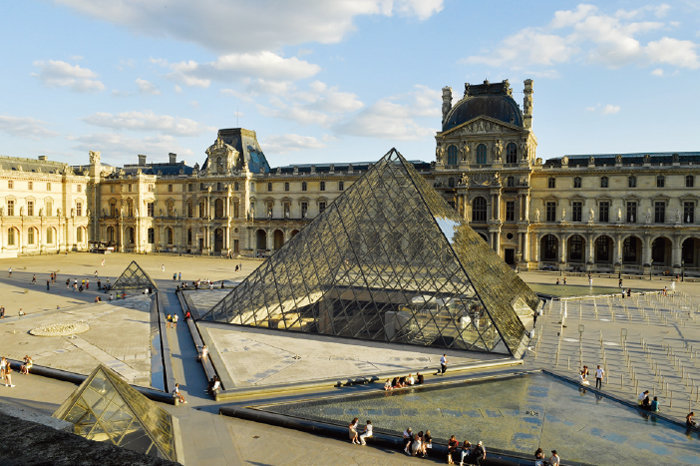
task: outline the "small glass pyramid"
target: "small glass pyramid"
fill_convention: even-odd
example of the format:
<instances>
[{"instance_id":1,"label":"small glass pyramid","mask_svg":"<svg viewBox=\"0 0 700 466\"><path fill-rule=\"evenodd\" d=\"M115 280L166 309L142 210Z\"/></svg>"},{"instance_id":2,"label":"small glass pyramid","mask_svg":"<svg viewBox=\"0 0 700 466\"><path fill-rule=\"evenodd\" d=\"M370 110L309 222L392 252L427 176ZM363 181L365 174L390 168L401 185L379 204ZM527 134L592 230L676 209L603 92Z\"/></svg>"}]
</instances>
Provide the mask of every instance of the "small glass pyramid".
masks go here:
<instances>
[{"instance_id":1,"label":"small glass pyramid","mask_svg":"<svg viewBox=\"0 0 700 466\"><path fill-rule=\"evenodd\" d=\"M210 310L201 319L235 324L424 346L503 353L519 357L525 349L533 314L539 305L539 299L532 291L460 217L446 202L396 150L392 149L327 208Z\"/></svg>"},{"instance_id":2,"label":"small glass pyramid","mask_svg":"<svg viewBox=\"0 0 700 466\"><path fill-rule=\"evenodd\" d=\"M114 444L144 454L177 461L174 444L174 438L171 415L133 388L115 372L100 364L58 409L52 416L74 424L74 433L94 441L110 441Z\"/></svg>"},{"instance_id":3,"label":"small glass pyramid","mask_svg":"<svg viewBox=\"0 0 700 466\"><path fill-rule=\"evenodd\" d=\"M137 289L142 290L148 288L155 290L157 286L146 272L133 260L117 279L112 286L112 289Z\"/></svg>"}]
</instances>

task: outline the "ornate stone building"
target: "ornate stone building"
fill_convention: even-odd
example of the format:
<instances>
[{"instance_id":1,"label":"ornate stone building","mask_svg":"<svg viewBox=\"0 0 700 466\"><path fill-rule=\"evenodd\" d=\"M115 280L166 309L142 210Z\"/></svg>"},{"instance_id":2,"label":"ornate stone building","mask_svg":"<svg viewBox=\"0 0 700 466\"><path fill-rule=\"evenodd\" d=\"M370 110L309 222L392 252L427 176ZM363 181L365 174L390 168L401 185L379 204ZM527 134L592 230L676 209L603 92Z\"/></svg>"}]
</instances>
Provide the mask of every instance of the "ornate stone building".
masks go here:
<instances>
[{"instance_id":1,"label":"ornate stone building","mask_svg":"<svg viewBox=\"0 0 700 466\"><path fill-rule=\"evenodd\" d=\"M75 171L67 164L47 160L46 156L39 156L38 160L7 157L0 157L0 257L15 257L19 255L53 253L87 249L89 236L87 228L91 213L88 201L89 176L80 170Z\"/></svg>"},{"instance_id":2,"label":"ornate stone building","mask_svg":"<svg viewBox=\"0 0 700 466\"><path fill-rule=\"evenodd\" d=\"M443 88L442 130L436 134L435 162L411 162L446 198L505 261L521 269L547 269L641 273L700 273L700 225L697 219L700 194L700 152L632 154L567 155L544 162L536 156L537 142L532 129L533 107L533 81L525 80L522 109L515 101L508 81L465 86L464 95L453 105L452 89ZM189 166L170 153L168 163L147 163L146 156L139 155L137 164L114 167L101 164L99 152L91 152L89 165L74 166L48 161L42 156L37 160L0 157L0 254L7 256L107 247L126 252L163 252L217 255L266 255L281 247L369 168L372 162L299 165L271 168L252 130L237 128L220 130L202 165Z\"/></svg>"},{"instance_id":3,"label":"ornate stone building","mask_svg":"<svg viewBox=\"0 0 700 466\"><path fill-rule=\"evenodd\" d=\"M508 81L465 86L464 96L452 107L452 90L443 88L443 125L436 137L436 161L433 173L434 183L501 257L507 262L522 268L541 268L580 271L598 271L636 273L700 273L700 231L697 220L700 174L700 152L672 153L571 155L543 161L535 156L537 143L532 131L533 105L533 81L525 80L522 111L513 98Z\"/></svg>"}]
</instances>

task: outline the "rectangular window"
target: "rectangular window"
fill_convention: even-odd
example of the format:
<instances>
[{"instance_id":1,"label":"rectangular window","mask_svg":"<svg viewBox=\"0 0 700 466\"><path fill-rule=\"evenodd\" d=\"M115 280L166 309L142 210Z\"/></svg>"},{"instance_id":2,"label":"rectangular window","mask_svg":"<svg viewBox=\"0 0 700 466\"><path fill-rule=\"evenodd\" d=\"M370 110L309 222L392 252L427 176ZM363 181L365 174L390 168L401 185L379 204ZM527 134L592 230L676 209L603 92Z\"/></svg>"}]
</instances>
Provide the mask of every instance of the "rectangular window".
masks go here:
<instances>
[{"instance_id":1,"label":"rectangular window","mask_svg":"<svg viewBox=\"0 0 700 466\"><path fill-rule=\"evenodd\" d=\"M47 191L51 191L51 183L47 183L46 185L46 189Z\"/></svg>"},{"instance_id":2,"label":"rectangular window","mask_svg":"<svg viewBox=\"0 0 700 466\"><path fill-rule=\"evenodd\" d=\"M169 192L173 192L173 186L172 184L168 184L167 191Z\"/></svg>"},{"instance_id":3,"label":"rectangular window","mask_svg":"<svg viewBox=\"0 0 700 466\"><path fill-rule=\"evenodd\" d=\"M15 203L14 200L8 200L7 203L7 215L9 216L13 216L15 215L14 211L14 207Z\"/></svg>"},{"instance_id":4,"label":"rectangular window","mask_svg":"<svg viewBox=\"0 0 700 466\"><path fill-rule=\"evenodd\" d=\"M289 191L290 187L290 186L289 182L285 182L284 185L284 191L287 192Z\"/></svg>"},{"instance_id":5,"label":"rectangular window","mask_svg":"<svg viewBox=\"0 0 700 466\"><path fill-rule=\"evenodd\" d=\"M325 181L321 181L320 184L320 191L325 191L326 187L326 185Z\"/></svg>"},{"instance_id":6,"label":"rectangular window","mask_svg":"<svg viewBox=\"0 0 700 466\"><path fill-rule=\"evenodd\" d=\"M604 201L599 203L599 222L605 223L609 222L609 217L610 203L606 201Z\"/></svg>"},{"instance_id":7,"label":"rectangular window","mask_svg":"<svg viewBox=\"0 0 700 466\"><path fill-rule=\"evenodd\" d=\"M547 202L546 205L546 218L547 222L555 222L556 220L556 202Z\"/></svg>"},{"instance_id":8,"label":"rectangular window","mask_svg":"<svg viewBox=\"0 0 700 466\"><path fill-rule=\"evenodd\" d=\"M33 190L33 183L34 182L30 181L28 183L28 190Z\"/></svg>"},{"instance_id":9,"label":"rectangular window","mask_svg":"<svg viewBox=\"0 0 700 466\"><path fill-rule=\"evenodd\" d=\"M302 181L301 190L303 191L307 191L307 183L305 180L303 183Z\"/></svg>"},{"instance_id":10,"label":"rectangular window","mask_svg":"<svg viewBox=\"0 0 700 466\"><path fill-rule=\"evenodd\" d=\"M288 202L284 202L283 207L284 214L284 218L289 218L290 214L290 203Z\"/></svg>"},{"instance_id":11,"label":"rectangular window","mask_svg":"<svg viewBox=\"0 0 700 466\"><path fill-rule=\"evenodd\" d=\"M77 185L77 190L78 192L82 192L82 185Z\"/></svg>"},{"instance_id":12,"label":"rectangular window","mask_svg":"<svg viewBox=\"0 0 700 466\"><path fill-rule=\"evenodd\" d=\"M272 189L272 184L273 183L269 182L267 184L267 191L270 192L274 189Z\"/></svg>"},{"instance_id":13,"label":"rectangular window","mask_svg":"<svg viewBox=\"0 0 700 466\"><path fill-rule=\"evenodd\" d=\"M14 185L13 180L8 180L8 189L13 189Z\"/></svg>"},{"instance_id":14,"label":"rectangular window","mask_svg":"<svg viewBox=\"0 0 700 466\"><path fill-rule=\"evenodd\" d=\"M656 181L657 179L657 183L656 183L658 188L663 188L665 185L665 177L662 175L658 175Z\"/></svg>"},{"instance_id":15,"label":"rectangular window","mask_svg":"<svg viewBox=\"0 0 700 466\"><path fill-rule=\"evenodd\" d=\"M515 221L515 202L513 201L506 201L506 221Z\"/></svg>"},{"instance_id":16,"label":"rectangular window","mask_svg":"<svg viewBox=\"0 0 700 466\"><path fill-rule=\"evenodd\" d=\"M110 185L110 193L114 193L114 185Z\"/></svg>"},{"instance_id":17,"label":"rectangular window","mask_svg":"<svg viewBox=\"0 0 700 466\"><path fill-rule=\"evenodd\" d=\"M154 230L153 228L149 228L147 231L148 241L149 244L153 244L155 243L155 239Z\"/></svg>"},{"instance_id":18,"label":"rectangular window","mask_svg":"<svg viewBox=\"0 0 700 466\"><path fill-rule=\"evenodd\" d=\"M35 232L34 228L29 228L28 233L28 243L30 244L34 244L35 242L35 236L34 232Z\"/></svg>"},{"instance_id":19,"label":"rectangular window","mask_svg":"<svg viewBox=\"0 0 700 466\"><path fill-rule=\"evenodd\" d=\"M690 188L694 187L694 176L692 175L687 175L685 178L685 185Z\"/></svg>"},{"instance_id":20,"label":"rectangular window","mask_svg":"<svg viewBox=\"0 0 700 466\"><path fill-rule=\"evenodd\" d=\"M683 219L684 223L690 224L694 223L694 217L695 203L693 202L684 202L683 207Z\"/></svg>"},{"instance_id":21,"label":"rectangular window","mask_svg":"<svg viewBox=\"0 0 700 466\"><path fill-rule=\"evenodd\" d=\"M325 210L326 206L326 202L322 201L320 202L319 203L319 213L321 213Z\"/></svg>"},{"instance_id":22,"label":"rectangular window","mask_svg":"<svg viewBox=\"0 0 700 466\"><path fill-rule=\"evenodd\" d=\"M7 242L8 246L14 246L15 244L15 229L13 228L9 228L8 233L8 237Z\"/></svg>"},{"instance_id":23,"label":"rectangular window","mask_svg":"<svg viewBox=\"0 0 700 466\"><path fill-rule=\"evenodd\" d=\"M338 189L339 191L343 191L344 189L344 181L339 181L338 184Z\"/></svg>"},{"instance_id":24,"label":"rectangular window","mask_svg":"<svg viewBox=\"0 0 700 466\"><path fill-rule=\"evenodd\" d=\"M637 217L637 203L638 202L630 201L626 203L626 219L627 223L636 223Z\"/></svg>"},{"instance_id":25,"label":"rectangular window","mask_svg":"<svg viewBox=\"0 0 700 466\"><path fill-rule=\"evenodd\" d=\"M152 217L154 217L154 203L152 202L147 204L147 216Z\"/></svg>"},{"instance_id":26,"label":"rectangular window","mask_svg":"<svg viewBox=\"0 0 700 466\"><path fill-rule=\"evenodd\" d=\"M234 190L237 191L239 190L239 184L238 182L234 182Z\"/></svg>"},{"instance_id":27,"label":"rectangular window","mask_svg":"<svg viewBox=\"0 0 700 466\"><path fill-rule=\"evenodd\" d=\"M82 204L81 202L77 202L76 205L76 216L82 216Z\"/></svg>"},{"instance_id":28,"label":"rectangular window","mask_svg":"<svg viewBox=\"0 0 700 466\"><path fill-rule=\"evenodd\" d=\"M194 190L194 184L190 183L189 185L188 183L188 190L189 192L193 192Z\"/></svg>"},{"instance_id":29,"label":"rectangular window","mask_svg":"<svg viewBox=\"0 0 700 466\"><path fill-rule=\"evenodd\" d=\"M550 177L548 180L548 188L552 189L556 187L556 181L554 177Z\"/></svg>"},{"instance_id":30,"label":"rectangular window","mask_svg":"<svg viewBox=\"0 0 700 466\"><path fill-rule=\"evenodd\" d=\"M233 205L233 214L234 218L239 218L239 204L238 202L234 202Z\"/></svg>"},{"instance_id":31,"label":"rectangular window","mask_svg":"<svg viewBox=\"0 0 700 466\"><path fill-rule=\"evenodd\" d=\"M127 191L130 192L132 192L132 184L129 184L127 185L128 187Z\"/></svg>"},{"instance_id":32,"label":"rectangular window","mask_svg":"<svg viewBox=\"0 0 700 466\"><path fill-rule=\"evenodd\" d=\"M572 221L577 222L581 222L582 220L582 213L583 203L580 201L574 201L572 204Z\"/></svg>"},{"instance_id":33,"label":"rectangular window","mask_svg":"<svg viewBox=\"0 0 700 466\"><path fill-rule=\"evenodd\" d=\"M267 201L266 204L266 210L267 216L268 218L272 218L273 212L274 201Z\"/></svg>"},{"instance_id":34,"label":"rectangular window","mask_svg":"<svg viewBox=\"0 0 700 466\"><path fill-rule=\"evenodd\" d=\"M306 218L307 214L308 207L308 203L306 202L301 202L301 218Z\"/></svg>"},{"instance_id":35,"label":"rectangular window","mask_svg":"<svg viewBox=\"0 0 700 466\"><path fill-rule=\"evenodd\" d=\"M654 222L657 223L665 223L665 202L661 201L662 202L655 202L654 205Z\"/></svg>"},{"instance_id":36,"label":"rectangular window","mask_svg":"<svg viewBox=\"0 0 700 466\"><path fill-rule=\"evenodd\" d=\"M27 201L27 215L30 216L34 216L34 201Z\"/></svg>"}]
</instances>

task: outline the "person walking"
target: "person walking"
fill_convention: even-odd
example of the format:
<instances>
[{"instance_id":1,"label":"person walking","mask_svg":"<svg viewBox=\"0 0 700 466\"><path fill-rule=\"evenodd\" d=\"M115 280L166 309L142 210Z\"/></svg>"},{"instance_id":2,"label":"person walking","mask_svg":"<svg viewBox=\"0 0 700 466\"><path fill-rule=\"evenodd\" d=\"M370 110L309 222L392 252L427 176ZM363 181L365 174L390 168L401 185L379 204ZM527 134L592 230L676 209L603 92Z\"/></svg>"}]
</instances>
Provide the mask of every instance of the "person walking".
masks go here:
<instances>
[{"instance_id":1,"label":"person walking","mask_svg":"<svg viewBox=\"0 0 700 466\"><path fill-rule=\"evenodd\" d=\"M597 365L597 367L595 373L595 388L598 389L602 389L602 380L605 374L604 368L603 370L600 365Z\"/></svg>"},{"instance_id":2,"label":"person walking","mask_svg":"<svg viewBox=\"0 0 700 466\"><path fill-rule=\"evenodd\" d=\"M436 375L442 375L446 372L448 361L446 355L444 353L440 359L440 368Z\"/></svg>"},{"instance_id":3,"label":"person walking","mask_svg":"<svg viewBox=\"0 0 700 466\"><path fill-rule=\"evenodd\" d=\"M31 281L32 285L36 285L37 281L36 276L36 274L33 274L32 283Z\"/></svg>"},{"instance_id":4,"label":"person walking","mask_svg":"<svg viewBox=\"0 0 700 466\"><path fill-rule=\"evenodd\" d=\"M51 283L49 279L47 279L46 286L47 291L50 291L50 283Z\"/></svg>"}]
</instances>

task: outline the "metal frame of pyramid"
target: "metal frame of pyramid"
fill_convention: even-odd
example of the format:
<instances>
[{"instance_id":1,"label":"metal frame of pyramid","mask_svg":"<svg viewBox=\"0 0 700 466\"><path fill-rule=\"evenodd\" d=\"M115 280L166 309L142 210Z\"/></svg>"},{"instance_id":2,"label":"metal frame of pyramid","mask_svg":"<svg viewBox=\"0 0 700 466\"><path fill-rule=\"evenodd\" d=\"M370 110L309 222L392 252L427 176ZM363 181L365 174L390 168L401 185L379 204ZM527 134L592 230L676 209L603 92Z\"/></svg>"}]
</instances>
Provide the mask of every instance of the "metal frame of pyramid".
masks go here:
<instances>
[{"instance_id":1,"label":"metal frame of pyramid","mask_svg":"<svg viewBox=\"0 0 700 466\"><path fill-rule=\"evenodd\" d=\"M393 148L300 232L260 266L200 319L242 325L415 345L502 353L520 357L526 347L533 315L541 303L536 295L461 218L400 153Z\"/></svg>"},{"instance_id":2,"label":"metal frame of pyramid","mask_svg":"<svg viewBox=\"0 0 700 466\"><path fill-rule=\"evenodd\" d=\"M168 413L136 390L112 370L100 364L54 413L53 417L71 422L74 426L74 433L91 440L104 441L109 440L115 445L145 454L171 460L177 461L172 418Z\"/></svg>"},{"instance_id":3,"label":"metal frame of pyramid","mask_svg":"<svg viewBox=\"0 0 700 466\"><path fill-rule=\"evenodd\" d=\"M113 289L140 289L142 290L146 288L158 289L156 284L144 270L137 264L135 260L132 261L117 279L111 287Z\"/></svg>"}]
</instances>

